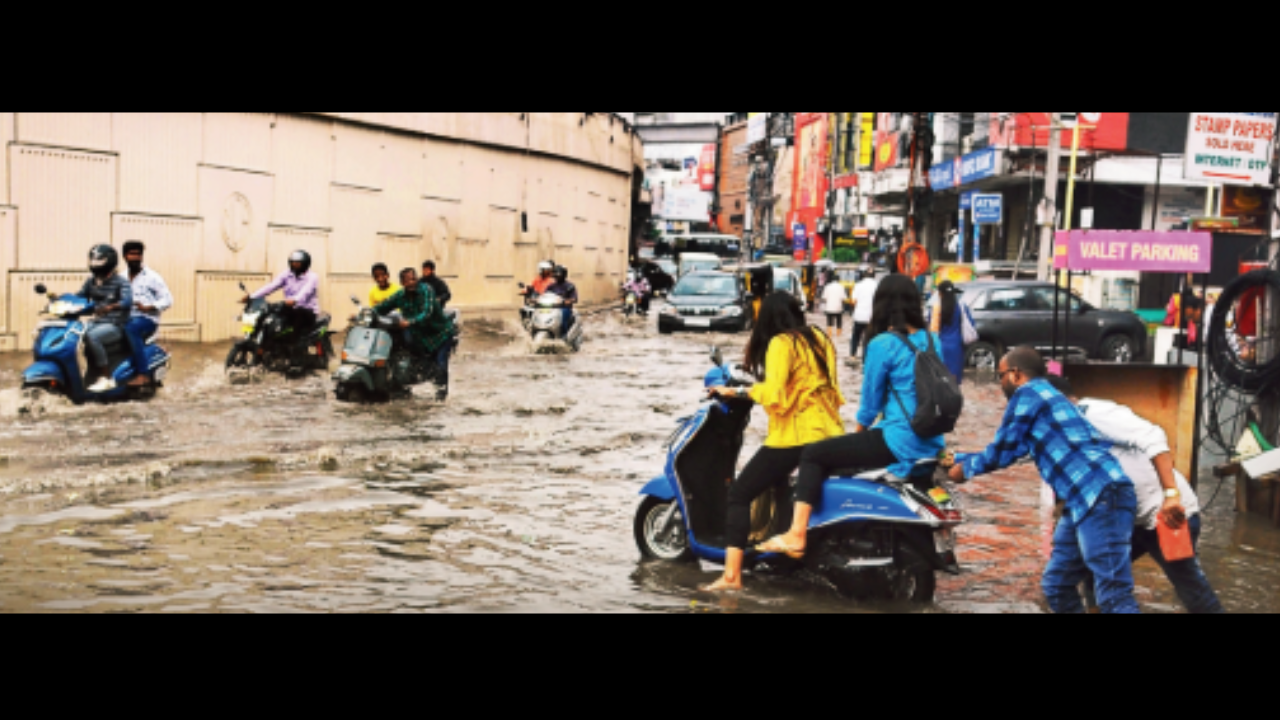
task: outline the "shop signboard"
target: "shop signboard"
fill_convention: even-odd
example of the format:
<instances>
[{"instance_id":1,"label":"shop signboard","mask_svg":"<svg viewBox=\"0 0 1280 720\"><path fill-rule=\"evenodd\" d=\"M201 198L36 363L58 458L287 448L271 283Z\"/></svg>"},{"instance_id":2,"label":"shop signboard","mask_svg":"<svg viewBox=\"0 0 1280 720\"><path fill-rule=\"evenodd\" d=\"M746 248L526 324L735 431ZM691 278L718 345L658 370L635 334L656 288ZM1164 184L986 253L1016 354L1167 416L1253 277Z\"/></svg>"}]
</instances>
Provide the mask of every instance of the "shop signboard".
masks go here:
<instances>
[{"instance_id":1,"label":"shop signboard","mask_svg":"<svg viewBox=\"0 0 1280 720\"><path fill-rule=\"evenodd\" d=\"M1223 188L1221 210L1220 215L1225 218L1238 220L1237 231L1243 234L1266 235L1271 221L1273 191L1262 188L1230 185Z\"/></svg>"},{"instance_id":2,"label":"shop signboard","mask_svg":"<svg viewBox=\"0 0 1280 720\"><path fill-rule=\"evenodd\" d=\"M978 194L973 196L973 207L974 221L976 225L998 225L1003 223L1003 199L1001 194Z\"/></svg>"},{"instance_id":3,"label":"shop signboard","mask_svg":"<svg viewBox=\"0 0 1280 720\"><path fill-rule=\"evenodd\" d=\"M796 223L793 227L793 248L795 260L802 261L807 259L808 247L807 227L802 223Z\"/></svg>"},{"instance_id":4,"label":"shop signboard","mask_svg":"<svg viewBox=\"0 0 1280 720\"><path fill-rule=\"evenodd\" d=\"M855 173L841 176L834 178L832 186L834 190L845 190L858 187L859 180L858 175Z\"/></svg>"},{"instance_id":5,"label":"shop signboard","mask_svg":"<svg viewBox=\"0 0 1280 720\"><path fill-rule=\"evenodd\" d=\"M1276 128L1276 113L1191 113L1187 142L1185 177L1190 180L1251 185L1268 185L1271 181L1271 157Z\"/></svg>"},{"instance_id":6,"label":"shop signboard","mask_svg":"<svg viewBox=\"0 0 1280 720\"><path fill-rule=\"evenodd\" d=\"M1049 143L1051 120L1051 113L992 113L992 127L990 131L990 141L998 147L1007 147L1010 140L1019 147L1027 148L1034 147L1045 149ZM1103 150L1120 152L1129 148L1130 113L1076 113L1082 125L1081 138L1081 149L1090 151ZM1063 149L1070 149L1072 142L1072 132L1065 131L1059 136Z\"/></svg>"},{"instance_id":7,"label":"shop signboard","mask_svg":"<svg viewBox=\"0 0 1280 720\"><path fill-rule=\"evenodd\" d=\"M714 191L716 188L716 170L717 148L716 144L708 144L703 147L699 164L699 186L702 191Z\"/></svg>"},{"instance_id":8,"label":"shop signboard","mask_svg":"<svg viewBox=\"0 0 1280 720\"><path fill-rule=\"evenodd\" d=\"M1207 273L1211 271L1213 235L1207 232L1099 231L1071 231L1056 233L1055 268L1061 270L1086 271L1117 271L1171 273Z\"/></svg>"},{"instance_id":9,"label":"shop signboard","mask_svg":"<svg viewBox=\"0 0 1280 720\"><path fill-rule=\"evenodd\" d=\"M959 160L943 162L934 166L929 172L929 178L930 186L933 190L938 191L954 188L958 186L959 171L958 173Z\"/></svg>"},{"instance_id":10,"label":"shop signboard","mask_svg":"<svg viewBox=\"0 0 1280 720\"><path fill-rule=\"evenodd\" d=\"M747 133L747 143L752 145L763 141L767 138L768 130L768 113L749 113Z\"/></svg>"},{"instance_id":11,"label":"shop signboard","mask_svg":"<svg viewBox=\"0 0 1280 720\"><path fill-rule=\"evenodd\" d=\"M989 148L966 155L961 159L960 178L960 185L966 185L984 179L996 176L998 172L998 150L994 148Z\"/></svg>"},{"instance_id":12,"label":"shop signboard","mask_svg":"<svg viewBox=\"0 0 1280 720\"><path fill-rule=\"evenodd\" d=\"M711 200L711 195L700 190L696 187L681 187L667 188L664 194L660 217L669 220L680 220L694 222L708 222L710 218L709 211Z\"/></svg>"}]
</instances>

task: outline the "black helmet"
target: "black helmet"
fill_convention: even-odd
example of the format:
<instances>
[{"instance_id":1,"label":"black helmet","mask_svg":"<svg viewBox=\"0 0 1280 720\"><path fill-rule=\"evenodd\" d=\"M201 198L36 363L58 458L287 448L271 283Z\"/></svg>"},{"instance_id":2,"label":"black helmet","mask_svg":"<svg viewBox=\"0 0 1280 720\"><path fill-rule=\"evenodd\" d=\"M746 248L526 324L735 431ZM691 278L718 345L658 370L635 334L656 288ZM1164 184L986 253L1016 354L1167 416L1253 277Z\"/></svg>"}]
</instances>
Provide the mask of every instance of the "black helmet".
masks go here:
<instances>
[{"instance_id":1,"label":"black helmet","mask_svg":"<svg viewBox=\"0 0 1280 720\"><path fill-rule=\"evenodd\" d=\"M567 281L569 274L567 269L563 266L556 266L553 272L553 276L557 281L562 282Z\"/></svg>"},{"instance_id":2,"label":"black helmet","mask_svg":"<svg viewBox=\"0 0 1280 720\"><path fill-rule=\"evenodd\" d=\"M301 264L302 267L300 272L296 273L297 278L303 276L310 270L312 263L312 258L306 251L298 250L293 253L289 258L290 269L292 270L292 264L296 262Z\"/></svg>"},{"instance_id":3,"label":"black helmet","mask_svg":"<svg viewBox=\"0 0 1280 720\"><path fill-rule=\"evenodd\" d=\"M89 251L89 268L95 277L102 279L109 277L116 272L119 264L119 256L116 250L110 245L96 245Z\"/></svg>"}]
</instances>

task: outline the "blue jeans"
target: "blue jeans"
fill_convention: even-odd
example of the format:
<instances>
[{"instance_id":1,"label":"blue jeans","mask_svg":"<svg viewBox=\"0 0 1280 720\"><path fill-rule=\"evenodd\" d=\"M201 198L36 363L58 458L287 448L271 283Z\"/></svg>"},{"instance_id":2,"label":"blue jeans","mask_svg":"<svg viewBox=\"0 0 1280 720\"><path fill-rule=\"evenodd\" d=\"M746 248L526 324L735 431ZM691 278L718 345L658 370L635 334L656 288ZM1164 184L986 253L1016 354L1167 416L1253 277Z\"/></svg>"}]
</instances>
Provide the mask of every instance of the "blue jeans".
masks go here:
<instances>
[{"instance_id":1,"label":"blue jeans","mask_svg":"<svg viewBox=\"0 0 1280 720\"><path fill-rule=\"evenodd\" d=\"M563 338L567 336L573 324L574 312L572 307L566 307L561 310L563 314L562 318L561 337Z\"/></svg>"},{"instance_id":2,"label":"blue jeans","mask_svg":"<svg viewBox=\"0 0 1280 720\"><path fill-rule=\"evenodd\" d=\"M1052 612L1059 614L1084 614L1085 606L1078 588L1092 572L1094 579L1099 607L1104 614L1140 614L1135 597L1132 569L1131 546L1137 503L1134 487L1130 484L1113 484L1103 492L1088 515L1077 523L1069 515L1060 521L1054 536L1054 549L1042 581L1042 588Z\"/></svg>"},{"instance_id":3,"label":"blue jeans","mask_svg":"<svg viewBox=\"0 0 1280 720\"><path fill-rule=\"evenodd\" d=\"M114 324L103 322L99 322L89 326L84 336L90 358L95 369L106 371L110 363L110 359L106 347L108 345L117 343L124 338L122 328Z\"/></svg>"},{"instance_id":4,"label":"blue jeans","mask_svg":"<svg viewBox=\"0 0 1280 720\"><path fill-rule=\"evenodd\" d=\"M147 342L158 330L159 325L152 318L139 316L131 318L125 329L132 351L131 364L136 374L150 376L150 370L146 352Z\"/></svg>"},{"instance_id":5,"label":"blue jeans","mask_svg":"<svg viewBox=\"0 0 1280 720\"><path fill-rule=\"evenodd\" d=\"M1132 540L1132 560L1136 561L1149 554L1166 574L1183 604L1191 614L1225 614L1224 609L1205 575L1197 558L1171 563L1165 561L1157 532L1140 528L1135 530ZM1202 526L1202 518L1198 515L1188 519L1194 546L1198 547Z\"/></svg>"},{"instance_id":6,"label":"blue jeans","mask_svg":"<svg viewBox=\"0 0 1280 720\"><path fill-rule=\"evenodd\" d=\"M450 358L454 349L454 341L450 340L443 345L436 353L436 361L439 369L439 373L437 377L437 385L441 388L447 390L449 383L449 368Z\"/></svg>"}]
</instances>

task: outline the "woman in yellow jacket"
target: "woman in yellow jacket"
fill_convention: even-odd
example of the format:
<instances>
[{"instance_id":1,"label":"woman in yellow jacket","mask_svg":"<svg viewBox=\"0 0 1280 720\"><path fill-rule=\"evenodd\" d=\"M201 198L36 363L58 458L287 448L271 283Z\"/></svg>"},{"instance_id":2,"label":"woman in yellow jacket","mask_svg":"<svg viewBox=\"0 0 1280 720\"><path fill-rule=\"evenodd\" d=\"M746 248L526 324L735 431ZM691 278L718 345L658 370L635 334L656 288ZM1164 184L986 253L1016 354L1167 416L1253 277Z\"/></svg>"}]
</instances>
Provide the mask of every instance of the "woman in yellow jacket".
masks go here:
<instances>
[{"instance_id":1,"label":"woman in yellow jacket","mask_svg":"<svg viewBox=\"0 0 1280 720\"><path fill-rule=\"evenodd\" d=\"M744 391L714 387L710 393L724 399L746 394L766 411L769 417L769 434L765 443L729 489L726 529L726 559L724 576L719 582L702 589L708 592L736 592L742 589L742 567L750 530L750 510L753 500L774 486L786 482L797 469L805 446L845 434L839 411L845 401L839 389L836 350L829 338L819 329L808 326L803 309L795 298L785 293L773 293L765 300L746 350L745 366L757 377L764 377L764 382Z\"/></svg>"}]
</instances>

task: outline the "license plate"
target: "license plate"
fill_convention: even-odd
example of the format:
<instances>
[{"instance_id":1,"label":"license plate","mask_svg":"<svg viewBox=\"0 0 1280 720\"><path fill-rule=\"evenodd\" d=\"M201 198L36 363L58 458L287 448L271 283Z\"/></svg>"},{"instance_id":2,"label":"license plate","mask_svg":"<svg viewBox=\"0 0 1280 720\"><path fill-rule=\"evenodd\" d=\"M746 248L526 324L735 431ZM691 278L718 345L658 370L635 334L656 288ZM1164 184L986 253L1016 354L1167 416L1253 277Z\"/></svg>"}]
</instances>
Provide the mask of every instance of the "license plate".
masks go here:
<instances>
[{"instance_id":1,"label":"license plate","mask_svg":"<svg viewBox=\"0 0 1280 720\"><path fill-rule=\"evenodd\" d=\"M691 327L709 328L711 325L711 319L707 318L687 318L685 321L686 326Z\"/></svg>"},{"instance_id":2,"label":"license plate","mask_svg":"<svg viewBox=\"0 0 1280 720\"><path fill-rule=\"evenodd\" d=\"M950 529L943 529L935 532L935 542L937 551L939 555L943 555L954 552L957 546L956 537L954 531Z\"/></svg>"}]
</instances>

